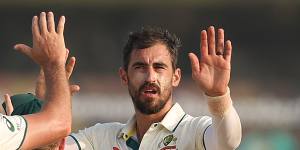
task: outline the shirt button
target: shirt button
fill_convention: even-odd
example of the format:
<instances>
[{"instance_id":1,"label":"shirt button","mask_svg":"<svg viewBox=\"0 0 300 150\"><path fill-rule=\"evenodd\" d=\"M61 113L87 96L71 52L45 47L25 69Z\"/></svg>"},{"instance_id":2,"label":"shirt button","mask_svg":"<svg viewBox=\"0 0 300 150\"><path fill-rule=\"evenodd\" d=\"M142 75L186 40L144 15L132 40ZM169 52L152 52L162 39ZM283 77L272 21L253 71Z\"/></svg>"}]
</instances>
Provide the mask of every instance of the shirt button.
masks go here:
<instances>
[{"instance_id":1,"label":"shirt button","mask_svg":"<svg viewBox=\"0 0 300 150\"><path fill-rule=\"evenodd\" d=\"M158 124L156 123L155 122L154 127L157 127Z\"/></svg>"}]
</instances>

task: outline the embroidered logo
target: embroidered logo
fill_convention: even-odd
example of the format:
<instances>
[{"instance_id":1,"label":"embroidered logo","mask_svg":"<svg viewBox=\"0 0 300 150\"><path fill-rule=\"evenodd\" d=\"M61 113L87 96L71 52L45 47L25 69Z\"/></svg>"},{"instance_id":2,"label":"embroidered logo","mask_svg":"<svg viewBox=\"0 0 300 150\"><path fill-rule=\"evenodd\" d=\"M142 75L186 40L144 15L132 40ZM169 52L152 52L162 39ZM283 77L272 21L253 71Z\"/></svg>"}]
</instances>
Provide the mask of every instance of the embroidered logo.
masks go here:
<instances>
[{"instance_id":1,"label":"embroidered logo","mask_svg":"<svg viewBox=\"0 0 300 150\"><path fill-rule=\"evenodd\" d=\"M161 150L176 150L176 143L177 139L174 135L170 134L172 135L168 135L165 137L163 139L158 145L158 148Z\"/></svg>"},{"instance_id":2,"label":"embroidered logo","mask_svg":"<svg viewBox=\"0 0 300 150\"><path fill-rule=\"evenodd\" d=\"M170 142L171 144L171 142L173 139L173 135L169 135L167 136L163 139L163 143L166 147Z\"/></svg>"}]
</instances>

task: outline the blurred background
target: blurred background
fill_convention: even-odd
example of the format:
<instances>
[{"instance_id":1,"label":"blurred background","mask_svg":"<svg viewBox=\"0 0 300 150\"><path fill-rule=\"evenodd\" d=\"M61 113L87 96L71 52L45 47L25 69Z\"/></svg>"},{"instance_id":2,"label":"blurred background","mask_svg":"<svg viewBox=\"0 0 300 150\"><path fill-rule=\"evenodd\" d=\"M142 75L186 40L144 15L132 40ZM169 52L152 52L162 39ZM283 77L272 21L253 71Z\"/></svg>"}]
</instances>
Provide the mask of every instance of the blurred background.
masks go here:
<instances>
[{"instance_id":1,"label":"blurred background","mask_svg":"<svg viewBox=\"0 0 300 150\"><path fill-rule=\"evenodd\" d=\"M32 17L42 11L54 11L57 20L60 15L66 15L65 38L66 44L70 51L70 55L77 57L77 63L71 81L81 86L81 91L73 97L74 132L97 123L116 121L124 123L134 113L132 104L126 87L121 85L118 75L118 70L122 63L122 49L127 39L129 32L138 30L143 26L159 26L167 29L182 39L183 46L179 56L179 66L182 70L183 76L181 84L175 91L175 101L179 102L187 113L196 116L209 114L203 94L192 81L190 65L187 55L189 51L199 54L200 31L211 25L225 29L226 39L230 39L233 44L232 72L230 86L234 104L240 116L243 128L243 138L239 150L295 150L300 149L300 82L299 78L300 74L300 43L299 39L300 31L300 1L292 0L255 0L249 1L229 0L225 1L219 0L187 0L183 1L177 0L155 1L123 0L54 0L50 1L42 0L0 0L0 92L1 96L6 93L14 94L30 92L34 93L35 81L40 68L28 58L13 49L14 44L21 43L32 44L31 29L31 21Z\"/></svg>"}]
</instances>

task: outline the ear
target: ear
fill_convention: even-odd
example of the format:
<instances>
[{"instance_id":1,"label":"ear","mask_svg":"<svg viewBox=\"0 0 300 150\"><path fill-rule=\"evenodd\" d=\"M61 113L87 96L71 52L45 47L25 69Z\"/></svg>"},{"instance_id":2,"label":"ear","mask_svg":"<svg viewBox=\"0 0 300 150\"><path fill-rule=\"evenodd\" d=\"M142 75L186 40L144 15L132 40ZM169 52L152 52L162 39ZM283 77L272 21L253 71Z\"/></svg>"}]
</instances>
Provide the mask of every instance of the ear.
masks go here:
<instances>
[{"instance_id":1,"label":"ear","mask_svg":"<svg viewBox=\"0 0 300 150\"><path fill-rule=\"evenodd\" d=\"M173 76L172 85L173 87L177 87L179 85L181 78L181 70L179 68L175 68L177 69L175 70Z\"/></svg>"},{"instance_id":2,"label":"ear","mask_svg":"<svg viewBox=\"0 0 300 150\"><path fill-rule=\"evenodd\" d=\"M127 73L125 69L122 67L120 67L119 70L119 74L121 81L121 82L123 85L127 85L128 83Z\"/></svg>"}]
</instances>

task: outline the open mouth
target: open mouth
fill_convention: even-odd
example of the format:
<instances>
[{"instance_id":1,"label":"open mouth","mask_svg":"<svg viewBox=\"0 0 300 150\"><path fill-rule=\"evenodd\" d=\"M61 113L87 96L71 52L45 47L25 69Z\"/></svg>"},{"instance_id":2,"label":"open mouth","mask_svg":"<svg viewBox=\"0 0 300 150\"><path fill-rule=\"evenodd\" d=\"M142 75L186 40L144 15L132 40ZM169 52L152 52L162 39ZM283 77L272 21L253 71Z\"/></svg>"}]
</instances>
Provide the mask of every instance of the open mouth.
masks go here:
<instances>
[{"instance_id":1,"label":"open mouth","mask_svg":"<svg viewBox=\"0 0 300 150\"><path fill-rule=\"evenodd\" d=\"M159 89L158 91L157 87L151 86L147 86L149 87L145 87L142 91L143 94L147 96L153 96L159 94Z\"/></svg>"},{"instance_id":2,"label":"open mouth","mask_svg":"<svg viewBox=\"0 0 300 150\"><path fill-rule=\"evenodd\" d=\"M160 90L159 86L153 83L146 83L144 84L140 87L139 92L140 94L146 97L156 97L160 94Z\"/></svg>"},{"instance_id":3,"label":"open mouth","mask_svg":"<svg viewBox=\"0 0 300 150\"><path fill-rule=\"evenodd\" d=\"M144 93L147 94L157 94L157 90L145 90Z\"/></svg>"}]
</instances>

